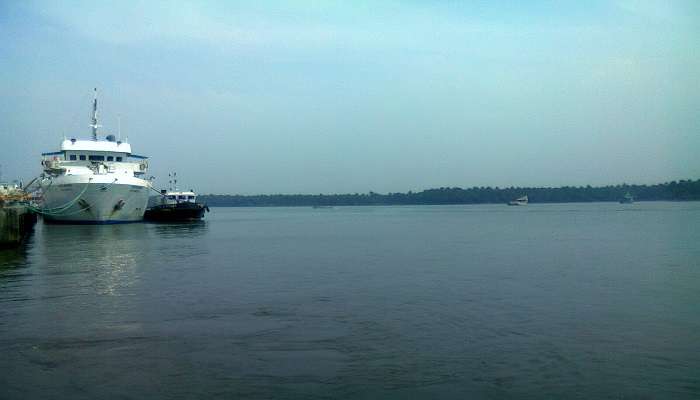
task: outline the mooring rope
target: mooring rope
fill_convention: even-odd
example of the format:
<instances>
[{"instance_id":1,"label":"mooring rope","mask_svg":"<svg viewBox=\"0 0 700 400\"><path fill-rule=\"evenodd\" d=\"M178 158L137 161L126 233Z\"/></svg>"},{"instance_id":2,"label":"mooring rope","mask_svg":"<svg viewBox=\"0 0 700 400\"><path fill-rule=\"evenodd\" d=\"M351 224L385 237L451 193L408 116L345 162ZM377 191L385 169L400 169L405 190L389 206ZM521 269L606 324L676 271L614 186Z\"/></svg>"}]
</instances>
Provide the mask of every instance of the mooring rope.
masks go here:
<instances>
[{"instance_id":1,"label":"mooring rope","mask_svg":"<svg viewBox=\"0 0 700 400\"><path fill-rule=\"evenodd\" d=\"M62 210L58 213L53 214L51 215L62 216L69 216L77 214L83 211L88 210L92 207L88 204L87 206L80 209L71 213L66 213L62 211L67 211L68 208ZM118 178L114 178L114 179L111 183L105 184L110 186L103 186L104 189L105 187L111 190L111 188L118 180ZM101 190L103 188L101 188L97 190ZM82 196L82 192L80 196L78 197ZM92 178L89 179L92 180Z\"/></svg>"},{"instance_id":2,"label":"mooring rope","mask_svg":"<svg viewBox=\"0 0 700 400\"><path fill-rule=\"evenodd\" d=\"M62 205L57 207L47 208L41 208L29 206L30 209L35 212L44 215L60 215L78 201L87 190L92 180L90 177L88 181L85 185L82 190L75 198L68 202ZM53 179L48 187L50 187L53 182Z\"/></svg>"}]
</instances>

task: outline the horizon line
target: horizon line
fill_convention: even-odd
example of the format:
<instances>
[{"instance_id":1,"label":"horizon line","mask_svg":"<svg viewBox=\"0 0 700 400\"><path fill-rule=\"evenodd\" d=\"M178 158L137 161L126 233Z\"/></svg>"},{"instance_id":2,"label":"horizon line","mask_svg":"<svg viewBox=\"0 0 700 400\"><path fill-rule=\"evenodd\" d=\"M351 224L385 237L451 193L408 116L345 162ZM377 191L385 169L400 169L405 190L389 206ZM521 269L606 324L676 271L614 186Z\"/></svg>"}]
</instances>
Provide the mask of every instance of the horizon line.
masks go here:
<instances>
[{"instance_id":1,"label":"horizon line","mask_svg":"<svg viewBox=\"0 0 700 400\"><path fill-rule=\"evenodd\" d=\"M589 188L593 189L598 188L614 187L637 186L647 186L666 185L674 183L687 182L700 182L700 178L694 179L677 179L660 182L644 184L645 183L622 183L598 185L570 185L548 186L467 186L463 187L459 186L446 186L426 188L415 191L411 190L395 192L377 192L372 190L365 192L327 193L284 193L278 192L272 193L242 194L220 193L211 193L201 194L198 196L326 196L375 194L381 195L394 194L398 194L419 193L431 190L458 189L462 190L479 189L504 190L550 189L575 188Z\"/></svg>"}]
</instances>

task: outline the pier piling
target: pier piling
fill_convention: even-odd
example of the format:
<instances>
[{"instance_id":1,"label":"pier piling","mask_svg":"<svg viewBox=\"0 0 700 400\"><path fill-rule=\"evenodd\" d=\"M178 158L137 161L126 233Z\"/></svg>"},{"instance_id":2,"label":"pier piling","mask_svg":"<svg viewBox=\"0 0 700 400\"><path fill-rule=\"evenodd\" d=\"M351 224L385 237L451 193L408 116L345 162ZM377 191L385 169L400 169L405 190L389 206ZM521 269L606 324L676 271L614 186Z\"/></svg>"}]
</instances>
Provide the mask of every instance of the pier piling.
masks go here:
<instances>
[{"instance_id":1,"label":"pier piling","mask_svg":"<svg viewBox=\"0 0 700 400\"><path fill-rule=\"evenodd\" d=\"M0 206L0 248L9 247L19 246L32 230L37 220L37 216L24 205L14 205L10 206Z\"/></svg>"}]
</instances>

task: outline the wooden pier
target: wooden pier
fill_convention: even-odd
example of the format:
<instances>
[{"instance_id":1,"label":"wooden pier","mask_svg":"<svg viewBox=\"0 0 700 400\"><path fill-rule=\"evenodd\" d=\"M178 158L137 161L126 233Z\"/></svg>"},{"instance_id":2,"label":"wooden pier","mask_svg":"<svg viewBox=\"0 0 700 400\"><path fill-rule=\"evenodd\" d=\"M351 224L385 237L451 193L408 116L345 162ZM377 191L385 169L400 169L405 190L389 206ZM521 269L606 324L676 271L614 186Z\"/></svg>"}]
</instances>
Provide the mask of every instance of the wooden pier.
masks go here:
<instances>
[{"instance_id":1,"label":"wooden pier","mask_svg":"<svg viewBox=\"0 0 700 400\"><path fill-rule=\"evenodd\" d=\"M20 245L32 230L37 220L37 215L33 212L25 205L21 205L0 206L0 248L14 247Z\"/></svg>"}]
</instances>

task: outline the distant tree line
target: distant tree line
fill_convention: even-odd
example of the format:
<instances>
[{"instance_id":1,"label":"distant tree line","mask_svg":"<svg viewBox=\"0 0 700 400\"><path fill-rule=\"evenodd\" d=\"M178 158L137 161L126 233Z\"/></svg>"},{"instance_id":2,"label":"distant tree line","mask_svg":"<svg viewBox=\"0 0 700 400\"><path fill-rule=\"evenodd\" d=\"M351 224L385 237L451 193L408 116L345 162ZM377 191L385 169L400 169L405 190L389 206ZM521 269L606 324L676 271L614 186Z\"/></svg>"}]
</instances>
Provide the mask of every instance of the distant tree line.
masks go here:
<instances>
[{"instance_id":1,"label":"distant tree line","mask_svg":"<svg viewBox=\"0 0 700 400\"><path fill-rule=\"evenodd\" d=\"M683 180L651 185L632 185L624 184L599 187L584 186L544 187L510 187L506 188L492 187L453 188L445 187L416 192L380 194L370 191L369 193L314 195L290 194L260 195L218 195L212 194L199 196L199 201L205 202L210 206L244 207L249 206L350 206L373 205L434 205L504 203L524 195L528 196L530 203L602 202L620 201L626 193L630 193L636 201L681 201L700 200L700 179L696 180Z\"/></svg>"}]
</instances>

